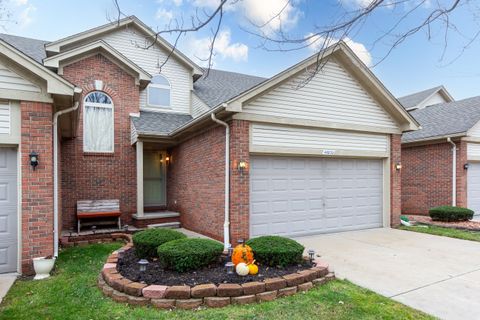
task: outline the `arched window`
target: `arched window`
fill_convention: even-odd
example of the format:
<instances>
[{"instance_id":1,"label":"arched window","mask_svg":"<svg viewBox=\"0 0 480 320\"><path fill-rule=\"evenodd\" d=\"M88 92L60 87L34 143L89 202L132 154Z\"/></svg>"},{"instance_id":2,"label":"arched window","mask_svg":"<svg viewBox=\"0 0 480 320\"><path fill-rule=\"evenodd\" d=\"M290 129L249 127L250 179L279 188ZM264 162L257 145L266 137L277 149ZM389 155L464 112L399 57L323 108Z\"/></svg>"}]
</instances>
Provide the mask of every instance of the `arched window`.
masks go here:
<instances>
[{"instance_id":1,"label":"arched window","mask_svg":"<svg viewBox=\"0 0 480 320\"><path fill-rule=\"evenodd\" d=\"M84 104L84 119L83 124L84 152L114 152L114 125L113 102L109 96L102 92L95 91L90 93L85 97Z\"/></svg>"},{"instance_id":2,"label":"arched window","mask_svg":"<svg viewBox=\"0 0 480 320\"><path fill-rule=\"evenodd\" d=\"M148 86L147 91L147 100L148 106L159 107L171 107L170 96L171 88L170 83L167 78L159 74L152 77L151 82Z\"/></svg>"}]
</instances>

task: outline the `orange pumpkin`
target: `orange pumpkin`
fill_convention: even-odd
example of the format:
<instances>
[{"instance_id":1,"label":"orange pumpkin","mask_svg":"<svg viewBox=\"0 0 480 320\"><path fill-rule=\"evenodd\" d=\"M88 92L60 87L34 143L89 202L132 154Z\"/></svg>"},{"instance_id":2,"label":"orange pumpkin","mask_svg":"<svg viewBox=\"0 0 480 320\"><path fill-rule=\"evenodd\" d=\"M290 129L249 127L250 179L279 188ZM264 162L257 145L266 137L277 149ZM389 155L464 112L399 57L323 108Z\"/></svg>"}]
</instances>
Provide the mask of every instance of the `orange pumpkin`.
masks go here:
<instances>
[{"instance_id":1,"label":"orange pumpkin","mask_svg":"<svg viewBox=\"0 0 480 320\"><path fill-rule=\"evenodd\" d=\"M244 243L237 245L234 249L232 255L232 262L236 265L239 263L243 262L247 264L247 265L251 263L254 260L252 248Z\"/></svg>"}]
</instances>

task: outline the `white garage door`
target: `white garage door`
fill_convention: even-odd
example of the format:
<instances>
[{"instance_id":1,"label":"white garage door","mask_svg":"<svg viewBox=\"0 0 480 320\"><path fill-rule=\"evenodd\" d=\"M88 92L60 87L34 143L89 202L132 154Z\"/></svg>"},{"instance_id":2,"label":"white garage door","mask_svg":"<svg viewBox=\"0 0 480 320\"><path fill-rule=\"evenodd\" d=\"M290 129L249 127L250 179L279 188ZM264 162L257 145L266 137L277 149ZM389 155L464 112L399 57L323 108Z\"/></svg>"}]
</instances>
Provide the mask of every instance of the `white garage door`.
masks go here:
<instances>
[{"instance_id":1,"label":"white garage door","mask_svg":"<svg viewBox=\"0 0 480 320\"><path fill-rule=\"evenodd\" d=\"M371 228L382 226L383 196L383 169L382 160L339 159L292 157L260 156L251 156L250 185L250 237L271 234L289 236L295 236Z\"/></svg>"},{"instance_id":2,"label":"white garage door","mask_svg":"<svg viewBox=\"0 0 480 320\"><path fill-rule=\"evenodd\" d=\"M467 171L467 207L475 211L475 215L480 215L480 163L469 163L469 167Z\"/></svg>"},{"instance_id":3,"label":"white garage door","mask_svg":"<svg viewBox=\"0 0 480 320\"><path fill-rule=\"evenodd\" d=\"M13 148L4 148L0 147L0 273L13 272L17 272L17 242L17 223L18 219L17 212L17 151Z\"/></svg>"}]
</instances>

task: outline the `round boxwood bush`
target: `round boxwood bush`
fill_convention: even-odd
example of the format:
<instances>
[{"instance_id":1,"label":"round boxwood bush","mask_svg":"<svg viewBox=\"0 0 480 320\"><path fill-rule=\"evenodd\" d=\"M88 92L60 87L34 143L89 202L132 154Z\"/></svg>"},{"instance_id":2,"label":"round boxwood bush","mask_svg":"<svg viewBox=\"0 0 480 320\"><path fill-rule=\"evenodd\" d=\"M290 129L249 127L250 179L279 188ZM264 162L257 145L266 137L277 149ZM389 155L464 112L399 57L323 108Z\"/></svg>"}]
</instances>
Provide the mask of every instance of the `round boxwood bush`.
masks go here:
<instances>
[{"instance_id":1,"label":"round boxwood bush","mask_svg":"<svg viewBox=\"0 0 480 320\"><path fill-rule=\"evenodd\" d=\"M284 267L297 264L302 262L302 255L305 247L294 240L288 238L277 236L262 236L251 239L246 242L252 249L254 253L254 257L257 262L264 265L273 266L279 266Z\"/></svg>"},{"instance_id":2,"label":"round boxwood bush","mask_svg":"<svg viewBox=\"0 0 480 320\"><path fill-rule=\"evenodd\" d=\"M153 258L158 257L157 250L158 246L173 240L182 239L187 237L182 233L174 230L168 229L153 228L149 229L135 233L132 238L135 250L136 255L140 258Z\"/></svg>"},{"instance_id":3,"label":"round boxwood bush","mask_svg":"<svg viewBox=\"0 0 480 320\"><path fill-rule=\"evenodd\" d=\"M178 272L184 272L199 269L218 261L223 251L223 245L216 241L208 239L190 238L171 241L159 246L157 250L160 262L164 268L174 270Z\"/></svg>"},{"instance_id":4,"label":"round boxwood bush","mask_svg":"<svg viewBox=\"0 0 480 320\"><path fill-rule=\"evenodd\" d=\"M474 213L474 211L467 208L460 207L446 206L440 206L429 209L429 214L433 221L453 222L458 221L463 221L472 220Z\"/></svg>"}]
</instances>

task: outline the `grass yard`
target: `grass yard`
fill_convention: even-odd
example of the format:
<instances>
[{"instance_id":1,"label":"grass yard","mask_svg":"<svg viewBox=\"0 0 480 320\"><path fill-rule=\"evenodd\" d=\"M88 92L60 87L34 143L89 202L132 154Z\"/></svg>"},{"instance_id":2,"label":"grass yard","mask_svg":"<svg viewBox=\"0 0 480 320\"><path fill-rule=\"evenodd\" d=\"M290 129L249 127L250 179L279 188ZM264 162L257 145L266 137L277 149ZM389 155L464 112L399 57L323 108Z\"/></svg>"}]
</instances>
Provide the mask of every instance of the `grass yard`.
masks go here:
<instances>
[{"instance_id":1,"label":"grass yard","mask_svg":"<svg viewBox=\"0 0 480 320\"><path fill-rule=\"evenodd\" d=\"M461 230L452 228L441 227L435 226L419 226L414 226L410 227L404 226L398 228L402 230L412 231L429 234L448 237L466 240L475 241L480 241L480 232L476 231Z\"/></svg>"},{"instance_id":2,"label":"grass yard","mask_svg":"<svg viewBox=\"0 0 480 320\"><path fill-rule=\"evenodd\" d=\"M55 274L50 279L39 281L19 280L14 285L0 307L0 319L196 319L353 319L434 319L422 313L345 281L336 280L308 292L266 303L241 306L232 306L221 309L204 309L196 311L169 311L159 310L148 307L132 307L116 303L104 296L96 287L96 278L108 254L121 245L109 243L70 248L61 252Z\"/></svg>"}]
</instances>

